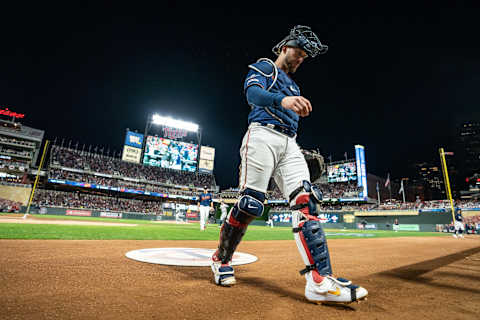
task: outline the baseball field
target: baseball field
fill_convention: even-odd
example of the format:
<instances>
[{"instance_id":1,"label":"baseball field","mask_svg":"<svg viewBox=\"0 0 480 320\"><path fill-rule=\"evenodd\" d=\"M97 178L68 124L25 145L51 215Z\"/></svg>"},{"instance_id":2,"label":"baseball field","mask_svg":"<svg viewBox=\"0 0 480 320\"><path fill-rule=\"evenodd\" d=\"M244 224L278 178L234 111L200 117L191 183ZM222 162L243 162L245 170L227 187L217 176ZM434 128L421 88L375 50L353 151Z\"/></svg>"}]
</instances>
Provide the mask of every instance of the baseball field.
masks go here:
<instances>
[{"instance_id":1,"label":"baseball field","mask_svg":"<svg viewBox=\"0 0 480 320\"><path fill-rule=\"evenodd\" d=\"M461 239L437 233L340 230L326 230L335 274L350 279L369 290L368 300L346 306L318 305L307 302L303 295L305 280L297 273L303 266L290 229L251 226L238 250L259 257L257 262L235 267L238 285L228 288L214 286L209 267L190 267L168 266L138 262L125 257L126 252L137 249L171 247L216 248L219 230L216 225L209 225L206 232L200 232L198 224L176 224L145 221L56 216L30 216L24 220L19 215L3 214L0 219L0 319L214 319L446 319L478 319L480 315L480 236L471 236Z\"/></svg>"}]
</instances>

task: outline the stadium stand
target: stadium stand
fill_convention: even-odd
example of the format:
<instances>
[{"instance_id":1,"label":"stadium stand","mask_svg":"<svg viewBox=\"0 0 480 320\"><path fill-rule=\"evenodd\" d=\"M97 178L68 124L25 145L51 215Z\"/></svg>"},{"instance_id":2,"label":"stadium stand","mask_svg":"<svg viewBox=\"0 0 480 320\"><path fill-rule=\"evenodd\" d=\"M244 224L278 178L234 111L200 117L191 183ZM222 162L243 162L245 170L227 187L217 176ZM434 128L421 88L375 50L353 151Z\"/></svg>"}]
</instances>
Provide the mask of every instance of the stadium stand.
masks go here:
<instances>
[{"instance_id":1,"label":"stadium stand","mask_svg":"<svg viewBox=\"0 0 480 320\"><path fill-rule=\"evenodd\" d=\"M160 183L168 185L172 187L180 187L184 186L188 187L201 188L206 185L213 190L216 186L214 176L210 174L195 173L149 166L127 162L121 160L116 158L81 151L54 145L51 149L51 159L50 168L63 170L68 169L76 169L81 171L81 173L98 173L110 175L116 178L127 178L140 180L144 184L151 184Z\"/></svg>"},{"instance_id":2,"label":"stadium stand","mask_svg":"<svg viewBox=\"0 0 480 320\"><path fill-rule=\"evenodd\" d=\"M129 199L103 195L97 195L86 193L49 190L40 189L35 192L35 197L34 202L37 206L85 209L100 210L120 212L131 212L149 214L156 214L161 212L162 202L145 200Z\"/></svg>"},{"instance_id":3,"label":"stadium stand","mask_svg":"<svg viewBox=\"0 0 480 320\"><path fill-rule=\"evenodd\" d=\"M0 212L8 212L10 213L15 212L19 212L21 207L22 203L18 202L19 201L14 201L7 199L0 198Z\"/></svg>"}]
</instances>

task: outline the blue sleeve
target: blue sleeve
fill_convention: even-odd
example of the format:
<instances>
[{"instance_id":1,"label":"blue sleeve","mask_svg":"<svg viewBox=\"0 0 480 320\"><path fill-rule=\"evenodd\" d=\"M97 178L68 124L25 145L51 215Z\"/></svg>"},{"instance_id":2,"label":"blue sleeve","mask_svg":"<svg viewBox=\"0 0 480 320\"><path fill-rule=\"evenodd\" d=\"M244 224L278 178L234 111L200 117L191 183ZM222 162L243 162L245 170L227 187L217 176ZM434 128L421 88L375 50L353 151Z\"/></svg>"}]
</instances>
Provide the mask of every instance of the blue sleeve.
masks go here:
<instances>
[{"instance_id":1,"label":"blue sleeve","mask_svg":"<svg viewBox=\"0 0 480 320\"><path fill-rule=\"evenodd\" d=\"M280 107L282 99L287 95L280 93L274 93L267 91L261 87L256 85L251 85L253 86L248 87L246 93L246 97L249 105L259 107L268 107L275 106Z\"/></svg>"},{"instance_id":2,"label":"blue sleeve","mask_svg":"<svg viewBox=\"0 0 480 320\"><path fill-rule=\"evenodd\" d=\"M244 92L246 92L248 88L253 86L257 86L264 89L267 88L267 78L261 74L257 71L250 69L245 80L244 85Z\"/></svg>"}]
</instances>

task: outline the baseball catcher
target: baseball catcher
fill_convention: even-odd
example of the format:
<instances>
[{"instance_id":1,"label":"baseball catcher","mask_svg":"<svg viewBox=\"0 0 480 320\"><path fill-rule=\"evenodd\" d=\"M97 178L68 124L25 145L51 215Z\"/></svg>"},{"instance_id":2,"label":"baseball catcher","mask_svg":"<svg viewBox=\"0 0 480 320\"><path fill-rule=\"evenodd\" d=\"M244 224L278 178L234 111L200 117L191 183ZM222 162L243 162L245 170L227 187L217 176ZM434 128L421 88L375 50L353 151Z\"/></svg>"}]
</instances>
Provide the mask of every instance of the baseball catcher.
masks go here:
<instances>
[{"instance_id":1,"label":"baseball catcher","mask_svg":"<svg viewBox=\"0 0 480 320\"><path fill-rule=\"evenodd\" d=\"M322 193L310 184L310 176L307 164L296 141L296 135L300 117L308 117L312 111L312 106L309 100L302 96L299 87L290 77L307 57L313 58L327 52L328 47L322 44L316 34L308 26L295 26L286 37L271 50L277 57L275 61L263 58L248 66L249 70L244 83L244 91L251 110L248 117L249 126L241 144L241 167L239 179L240 197L230 211L221 229L218 248L212 257L212 268L215 283L221 286L233 286L236 282L230 261L248 226L254 219L261 216L264 210L264 203L269 181L272 176L285 197L289 200L292 213L293 235L305 266L300 272L306 279L305 295L308 300L317 303L329 302L348 303L365 298L368 293L366 289L352 284L350 280L334 277L326 238L317 215L317 205L322 199Z\"/></svg>"}]
</instances>

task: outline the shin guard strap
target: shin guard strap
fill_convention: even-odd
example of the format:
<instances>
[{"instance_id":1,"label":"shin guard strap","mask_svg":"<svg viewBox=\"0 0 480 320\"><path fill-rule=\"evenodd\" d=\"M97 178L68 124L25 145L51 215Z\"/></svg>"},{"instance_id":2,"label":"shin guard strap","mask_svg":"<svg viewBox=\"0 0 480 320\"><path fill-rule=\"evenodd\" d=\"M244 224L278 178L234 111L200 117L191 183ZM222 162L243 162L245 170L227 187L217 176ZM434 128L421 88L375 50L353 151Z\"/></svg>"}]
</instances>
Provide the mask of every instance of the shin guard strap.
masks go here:
<instances>
[{"instance_id":1,"label":"shin guard strap","mask_svg":"<svg viewBox=\"0 0 480 320\"><path fill-rule=\"evenodd\" d=\"M317 269L315 265L307 265L309 266L305 266L307 267L299 271L300 275L304 275L309 272Z\"/></svg>"}]
</instances>

